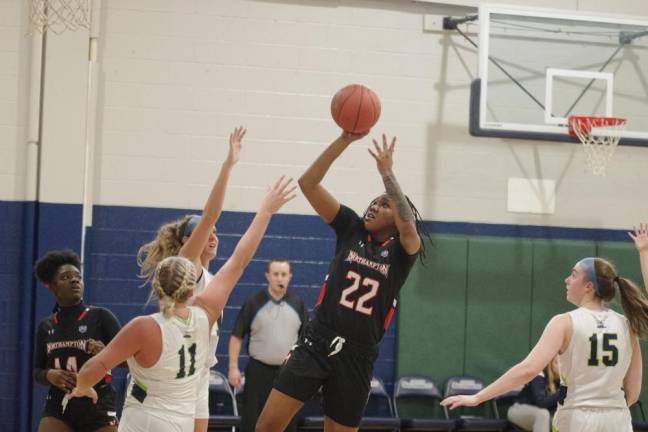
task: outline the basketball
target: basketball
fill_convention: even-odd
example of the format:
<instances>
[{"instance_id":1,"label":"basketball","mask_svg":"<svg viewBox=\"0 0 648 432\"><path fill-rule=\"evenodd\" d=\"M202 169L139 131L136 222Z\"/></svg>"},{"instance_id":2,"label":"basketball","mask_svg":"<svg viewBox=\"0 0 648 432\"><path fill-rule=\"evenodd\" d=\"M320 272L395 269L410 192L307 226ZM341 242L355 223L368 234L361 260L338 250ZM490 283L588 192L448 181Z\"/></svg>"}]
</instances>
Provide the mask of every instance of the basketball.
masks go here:
<instances>
[{"instance_id":1,"label":"basketball","mask_svg":"<svg viewBox=\"0 0 648 432\"><path fill-rule=\"evenodd\" d=\"M337 125L341 127L344 131L356 134L366 133L373 127L380 117L381 107L379 99L375 92L363 85L359 84L350 84L337 92L332 99L331 104L331 114Z\"/></svg>"}]
</instances>

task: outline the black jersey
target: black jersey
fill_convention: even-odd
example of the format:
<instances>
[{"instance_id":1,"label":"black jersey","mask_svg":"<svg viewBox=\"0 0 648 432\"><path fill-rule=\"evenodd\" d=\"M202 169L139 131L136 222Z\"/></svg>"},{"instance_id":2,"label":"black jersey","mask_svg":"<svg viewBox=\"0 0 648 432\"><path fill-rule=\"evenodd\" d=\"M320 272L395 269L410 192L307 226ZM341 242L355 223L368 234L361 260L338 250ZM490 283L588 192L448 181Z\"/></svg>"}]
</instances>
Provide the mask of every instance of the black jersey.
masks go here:
<instances>
[{"instance_id":1,"label":"black jersey","mask_svg":"<svg viewBox=\"0 0 648 432\"><path fill-rule=\"evenodd\" d=\"M33 363L34 377L43 384L49 384L43 380L45 369L63 369L77 373L91 356L87 351L88 340L92 339L103 342L105 346L111 341L120 329L120 325L113 313L104 308L88 306L81 303L70 307L59 308L51 315L40 322L36 335ZM56 387L50 385L50 396L62 397L63 391ZM106 386L110 380L110 376L108 375L95 386L96 391Z\"/></svg>"},{"instance_id":2,"label":"black jersey","mask_svg":"<svg viewBox=\"0 0 648 432\"><path fill-rule=\"evenodd\" d=\"M336 251L321 289L317 303L315 320L343 337L355 342L373 346L377 345L387 329L396 306L398 294L419 254L408 255L396 237L390 238L382 242L376 242L364 228L364 221L352 210L342 204L339 211L330 225L337 232Z\"/></svg>"}]
</instances>

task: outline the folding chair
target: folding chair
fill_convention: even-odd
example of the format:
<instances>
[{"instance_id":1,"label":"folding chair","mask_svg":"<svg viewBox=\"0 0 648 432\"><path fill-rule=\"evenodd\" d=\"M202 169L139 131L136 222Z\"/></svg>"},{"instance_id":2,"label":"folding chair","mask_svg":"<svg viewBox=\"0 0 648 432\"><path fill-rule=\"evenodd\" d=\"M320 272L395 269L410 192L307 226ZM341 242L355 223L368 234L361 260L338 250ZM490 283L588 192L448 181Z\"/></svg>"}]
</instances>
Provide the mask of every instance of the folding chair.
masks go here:
<instances>
[{"instance_id":1,"label":"folding chair","mask_svg":"<svg viewBox=\"0 0 648 432\"><path fill-rule=\"evenodd\" d=\"M210 415L208 425L209 431L230 431L234 432L235 428L240 426L240 418L234 393L225 376L219 372L214 370L210 370L209 383L209 411Z\"/></svg>"},{"instance_id":2,"label":"folding chair","mask_svg":"<svg viewBox=\"0 0 648 432\"><path fill-rule=\"evenodd\" d=\"M243 373L241 375L241 384L239 388L237 388L233 389L234 394L235 396L237 409L237 413L241 413L244 401L245 382L245 377Z\"/></svg>"},{"instance_id":3,"label":"folding chair","mask_svg":"<svg viewBox=\"0 0 648 432\"><path fill-rule=\"evenodd\" d=\"M394 413L390 398L381 379L373 376L371 383L371 387L367 404L359 429L362 431L366 430L377 431L397 431L400 427L400 420L394 416Z\"/></svg>"},{"instance_id":4,"label":"folding chair","mask_svg":"<svg viewBox=\"0 0 648 432\"><path fill-rule=\"evenodd\" d=\"M455 426L455 420L449 419L439 403L443 398L431 378L424 376L403 376L397 381L394 392L394 400L393 404L395 414L401 421L401 431L452 431Z\"/></svg>"},{"instance_id":5,"label":"folding chair","mask_svg":"<svg viewBox=\"0 0 648 432\"><path fill-rule=\"evenodd\" d=\"M494 401L490 401L477 407L465 407L461 409L461 413L457 418L456 430L465 431L504 431L508 425L508 420L497 418L497 409ZM456 376L448 378L446 384L444 397L459 395L472 395L477 393L485 386L481 379L469 376ZM456 414L451 415L448 409L444 408L449 418Z\"/></svg>"}]
</instances>

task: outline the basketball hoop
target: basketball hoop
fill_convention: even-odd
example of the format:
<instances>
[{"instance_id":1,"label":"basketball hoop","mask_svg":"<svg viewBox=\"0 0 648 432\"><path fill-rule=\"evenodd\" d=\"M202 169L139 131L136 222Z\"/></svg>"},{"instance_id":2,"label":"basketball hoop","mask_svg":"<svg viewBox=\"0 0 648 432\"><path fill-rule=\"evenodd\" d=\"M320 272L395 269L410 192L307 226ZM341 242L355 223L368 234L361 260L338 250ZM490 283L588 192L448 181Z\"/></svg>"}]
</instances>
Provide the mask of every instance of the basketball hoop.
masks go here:
<instances>
[{"instance_id":1,"label":"basketball hoop","mask_svg":"<svg viewBox=\"0 0 648 432\"><path fill-rule=\"evenodd\" d=\"M30 33L50 31L59 34L67 30L75 31L81 28L90 29L90 9L89 0L30 0L31 4L30 9Z\"/></svg>"},{"instance_id":2,"label":"basketball hoop","mask_svg":"<svg viewBox=\"0 0 648 432\"><path fill-rule=\"evenodd\" d=\"M626 119L618 117L602 117L592 116L572 115L568 117L568 131L570 136L577 136L583 144L585 152L586 162L586 166L594 175L601 176L605 176L607 165L613 154L620 139L626 123Z\"/></svg>"}]
</instances>

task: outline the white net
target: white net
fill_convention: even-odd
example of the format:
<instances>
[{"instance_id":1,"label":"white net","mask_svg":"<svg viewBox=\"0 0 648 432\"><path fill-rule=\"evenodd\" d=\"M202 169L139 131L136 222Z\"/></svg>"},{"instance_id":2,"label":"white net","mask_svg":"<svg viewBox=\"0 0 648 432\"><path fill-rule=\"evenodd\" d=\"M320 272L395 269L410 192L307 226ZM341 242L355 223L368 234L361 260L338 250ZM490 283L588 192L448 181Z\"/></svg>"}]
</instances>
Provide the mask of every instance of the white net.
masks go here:
<instances>
[{"instance_id":1,"label":"white net","mask_svg":"<svg viewBox=\"0 0 648 432\"><path fill-rule=\"evenodd\" d=\"M621 132L625 129L626 119L615 117L569 116L569 126L570 134L576 135L583 144L585 155L587 168L595 175L600 176L605 176L607 166L616 148L621 137Z\"/></svg>"},{"instance_id":2,"label":"white net","mask_svg":"<svg viewBox=\"0 0 648 432\"><path fill-rule=\"evenodd\" d=\"M30 33L50 31L54 33L59 34L68 30L75 31L81 28L90 29L90 9L89 0L30 0L31 4L30 11Z\"/></svg>"}]
</instances>

